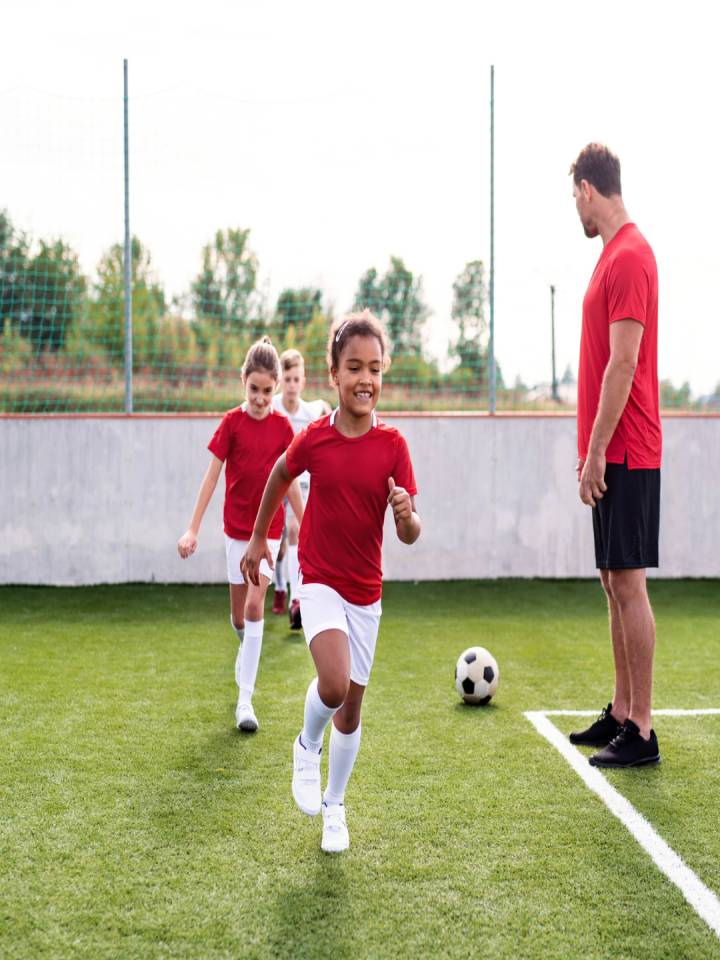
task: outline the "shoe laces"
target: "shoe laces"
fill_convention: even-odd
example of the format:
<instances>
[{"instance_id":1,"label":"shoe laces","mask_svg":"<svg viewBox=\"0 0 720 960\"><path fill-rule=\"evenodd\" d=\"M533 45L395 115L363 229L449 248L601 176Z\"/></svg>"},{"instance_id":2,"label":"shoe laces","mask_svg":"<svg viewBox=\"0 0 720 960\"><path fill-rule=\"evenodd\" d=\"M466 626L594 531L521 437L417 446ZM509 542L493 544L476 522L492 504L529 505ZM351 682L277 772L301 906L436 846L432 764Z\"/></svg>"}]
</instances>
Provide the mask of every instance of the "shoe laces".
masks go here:
<instances>
[{"instance_id":1,"label":"shoe laces","mask_svg":"<svg viewBox=\"0 0 720 960\"><path fill-rule=\"evenodd\" d=\"M616 735L611 742L613 747L617 750L623 746L636 735L636 731L630 728L627 724L623 724Z\"/></svg>"}]
</instances>

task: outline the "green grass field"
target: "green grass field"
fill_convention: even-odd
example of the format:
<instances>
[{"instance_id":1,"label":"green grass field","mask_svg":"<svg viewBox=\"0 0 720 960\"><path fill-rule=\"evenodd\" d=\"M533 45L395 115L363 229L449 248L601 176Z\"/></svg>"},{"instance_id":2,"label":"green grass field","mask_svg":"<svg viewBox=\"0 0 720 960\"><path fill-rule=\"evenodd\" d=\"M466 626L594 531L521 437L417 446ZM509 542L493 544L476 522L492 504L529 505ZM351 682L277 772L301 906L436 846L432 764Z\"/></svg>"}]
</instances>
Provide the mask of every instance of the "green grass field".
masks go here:
<instances>
[{"instance_id":1,"label":"green grass field","mask_svg":"<svg viewBox=\"0 0 720 960\"><path fill-rule=\"evenodd\" d=\"M9 958L332 958L537 958L541 960L720 958L720 942L625 829L523 715L524 710L601 708L610 697L611 660L602 593L594 582L517 582L387 585L378 653L365 705L363 744L346 798L352 848L333 858L319 850L320 824L295 810L290 794L291 743L301 723L303 698L313 668L304 641L269 613L255 705L262 728L252 737L234 730L234 636L229 627L226 587L130 586L83 589L1 588L0 597L0 957ZM638 808L708 887L720 894L720 716L656 719L663 761L658 768L610 773L608 778ZM656 707L720 707L720 586L716 581L651 583L658 628ZM487 709L463 706L453 688L453 664L465 646L487 645L501 664L501 685L495 701ZM559 728L569 731L577 721L555 717Z\"/></svg>"}]
</instances>

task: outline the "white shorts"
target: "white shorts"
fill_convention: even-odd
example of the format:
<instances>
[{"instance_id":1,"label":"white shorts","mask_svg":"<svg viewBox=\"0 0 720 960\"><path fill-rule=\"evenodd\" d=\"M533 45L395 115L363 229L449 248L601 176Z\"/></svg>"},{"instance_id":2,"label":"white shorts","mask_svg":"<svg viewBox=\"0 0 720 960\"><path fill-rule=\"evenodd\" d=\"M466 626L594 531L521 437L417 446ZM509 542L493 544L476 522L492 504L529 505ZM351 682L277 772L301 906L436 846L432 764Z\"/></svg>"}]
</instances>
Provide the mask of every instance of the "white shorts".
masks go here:
<instances>
[{"instance_id":1,"label":"white shorts","mask_svg":"<svg viewBox=\"0 0 720 960\"><path fill-rule=\"evenodd\" d=\"M357 605L347 602L337 591L326 585L317 583L303 584L301 578L298 596L300 603L303 628L308 646L319 633L331 629L340 630L348 636L350 655L350 679L358 685L367 686L373 662L382 610L380 600L368 605Z\"/></svg>"},{"instance_id":2,"label":"white shorts","mask_svg":"<svg viewBox=\"0 0 720 960\"><path fill-rule=\"evenodd\" d=\"M240 568L240 562L247 549L249 541L235 540L225 534L225 540L228 583L238 585L243 585L245 581ZM273 573L266 559L262 558L260 565L260 574L264 576L269 580L273 580ZM273 539L268 541L274 565L277 561L277 557L281 541Z\"/></svg>"}]
</instances>

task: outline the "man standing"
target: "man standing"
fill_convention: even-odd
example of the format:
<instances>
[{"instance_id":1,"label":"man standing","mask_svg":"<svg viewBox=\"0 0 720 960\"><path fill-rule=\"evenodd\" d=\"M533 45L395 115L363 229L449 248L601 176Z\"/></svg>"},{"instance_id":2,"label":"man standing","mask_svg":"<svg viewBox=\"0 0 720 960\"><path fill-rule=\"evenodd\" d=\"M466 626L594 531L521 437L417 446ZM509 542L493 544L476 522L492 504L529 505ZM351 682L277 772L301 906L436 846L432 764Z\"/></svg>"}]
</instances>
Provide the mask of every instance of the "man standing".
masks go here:
<instances>
[{"instance_id":1,"label":"man standing","mask_svg":"<svg viewBox=\"0 0 720 960\"><path fill-rule=\"evenodd\" d=\"M578 475L580 499L592 508L596 561L607 597L615 668L615 686L612 700L589 729L570 734L571 743L604 748L590 757L589 764L602 767L627 767L660 762L658 742L650 723L655 626L646 586L646 568L658 566L660 475L662 438L657 371L658 301L657 265L651 248L627 214L621 194L620 161L604 146L592 143L584 148L571 168L576 207L587 238L601 237L604 246L583 301L578 391Z\"/></svg>"}]
</instances>

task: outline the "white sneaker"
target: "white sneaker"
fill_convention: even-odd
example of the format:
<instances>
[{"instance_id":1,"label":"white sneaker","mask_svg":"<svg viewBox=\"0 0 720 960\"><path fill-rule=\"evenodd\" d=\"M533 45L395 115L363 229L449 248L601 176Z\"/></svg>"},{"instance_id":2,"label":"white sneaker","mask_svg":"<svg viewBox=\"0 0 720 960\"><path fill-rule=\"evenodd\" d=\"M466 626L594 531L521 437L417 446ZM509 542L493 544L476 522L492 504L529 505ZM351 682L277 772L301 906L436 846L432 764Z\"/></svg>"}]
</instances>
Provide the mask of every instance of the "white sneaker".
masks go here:
<instances>
[{"instance_id":1,"label":"white sneaker","mask_svg":"<svg viewBox=\"0 0 720 960\"><path fill-rule=\"evenodd\" d=\"M321 847L324 852L335 853L349 849L349 836L346 823L344 804L328 804L323 802L322 806L323 822L323 829Z\"/></svg>"},{"instance_id":2,"label":"white sneaker","mask_svg":"<svg viewBox=\"0 0 720 960\"><path fill-rule=\"evenodd\" d=\"M321 755L306 749L300 742L299 736L294 740L293 751L293 763L292 792L294 800L301 811L310 816L315 816L320 812L322 804L320 762L321 764Z\"/></svg>"},{"instance_id":3,"label":"white sneaker","mask_svg":"<svg viewBox=\"0 0 720 960\"><path fill-rule=\"evenodd\" d=\"M259 724L251 704L238 703L235 713L237 729L244 732L253 732L257 731Z\"/></svg>"}]
</instances>

